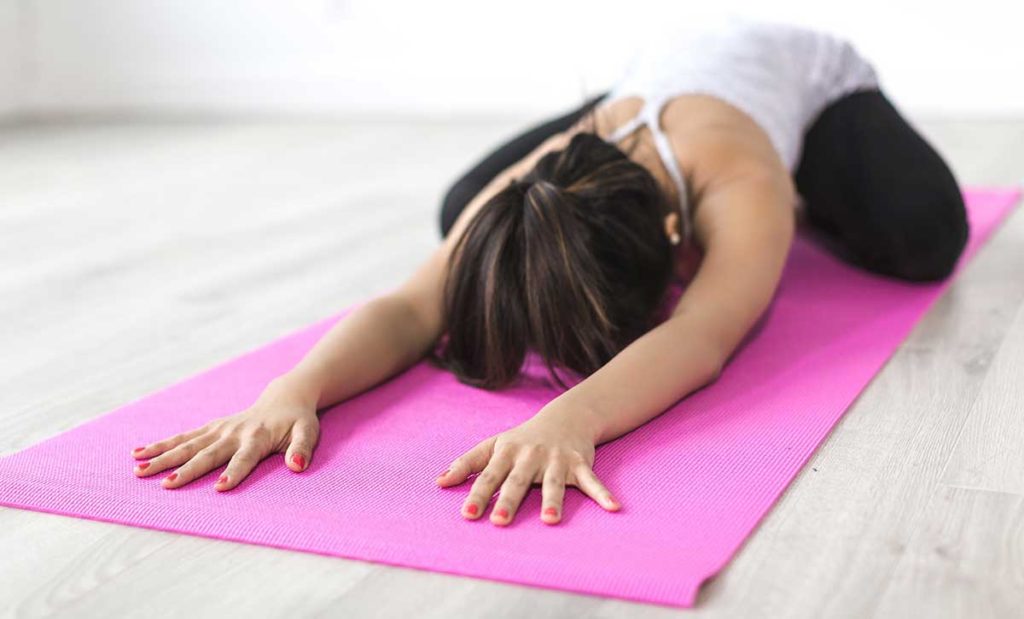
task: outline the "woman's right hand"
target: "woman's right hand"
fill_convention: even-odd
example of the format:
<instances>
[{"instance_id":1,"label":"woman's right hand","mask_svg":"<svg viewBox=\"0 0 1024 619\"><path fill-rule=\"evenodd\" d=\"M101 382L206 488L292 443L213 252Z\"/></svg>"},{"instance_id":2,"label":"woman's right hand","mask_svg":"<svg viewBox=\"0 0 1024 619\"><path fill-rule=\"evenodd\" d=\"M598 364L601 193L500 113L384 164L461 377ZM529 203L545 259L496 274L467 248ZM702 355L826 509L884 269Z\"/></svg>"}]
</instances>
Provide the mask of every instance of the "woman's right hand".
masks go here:
<instances>
[{"instance_id":1,"label":"woman's right hand","mask_svg":"<svg viewBox=\"0 0 1024 619\"><path fill-rule=\"evenodd\" d=\"M160 482L164 488L177 488L198 478L228 461L228 466L215 484L216 490L228 490L238 485L267 455L284 452L286 464L294 473L304 471L309 464L319 436L319 422L315 398L305 395L302 390L279 380L272 381L252 406L238 413L215 419L203 426L133 450L132 455L137 459L150 459L135 466L134 471L138 477L148 477L174 467L178 467Z\"/></svg>"}]
</instances>

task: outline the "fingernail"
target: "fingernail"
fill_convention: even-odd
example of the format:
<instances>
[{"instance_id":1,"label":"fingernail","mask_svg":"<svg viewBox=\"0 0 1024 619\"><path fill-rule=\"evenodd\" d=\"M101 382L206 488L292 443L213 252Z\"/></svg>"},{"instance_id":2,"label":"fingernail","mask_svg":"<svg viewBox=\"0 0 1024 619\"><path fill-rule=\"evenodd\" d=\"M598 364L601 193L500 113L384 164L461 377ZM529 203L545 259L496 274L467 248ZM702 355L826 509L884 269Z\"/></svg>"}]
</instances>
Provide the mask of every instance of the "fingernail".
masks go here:
<instances>
[{"instance_id":1,"label":"fingernail","mask_svg":"<svg viewBox=\"0 0 1024 619\"><path fill-rule=\"evenodd\" d=\"M137 466L140 470L144 470L149 467L151 463L149 462L144 462L137 465Z\"/></svg>"},{"instance_id":2,"label":"fingernail","mask_svg":"<svg viewBox=\"0 0 1024 619\"><path fill-rule=\"evenodd\" d=\"M478 511L478 506L475 504L470 504L466 507L466 511L471 515L476 515Z\"/></svg>"},{"instance_id":3,"label":"fingernail","mask_svg":"<svg viewBox=\"0 0 1024 619\"><path fill-rule=\"evenodd\" d=\"M133 449L133 452L139 452L144 450L146 448L144 447L137 447Z\"/></svg>"},{"instance_id":4,"label":"fingernail","mask_svg":"<svg viewBox=\"0 0 1024 619\"><path fill-rule=\"evenodd\" d=\"M544 510L544 514L548 515L557 516L557 509L554 507L549 507Z\"/></svg>"},{"instance_id":5,"label":"fingernail","mask_svg":"<svg viewBox=\"0 0 1024 619\"><path fill-rule=\"evenodd\" d=\"M502 518L508 518L509 512L504 508L500 508L495 511L496 515Z\"/></svg>"},{"instance_id":6,"label":"fingernail","mask_svg":"<svg viewBox=\"0 0 1024 619\"><path fill-rule=\"evenodd\" d=\"M437 476L439 477L443 477L447 475L449 473L450 469L447 469Z\"/></svg>"},{"instance_id":7,"label":"fingernail","mask_svg":"<svg viewBox=\"0 0 1024 619\"><path fill-rule=\"evenodd\" d=\"M167 476L165 479L172 482L175 481L178 476L179 475L175 472Z\"/></svg>"},{"instance_id":8,"label":"fingernail","mask_svg":"<svg viewBox=\"0 0 1024 619\"><path fill-rule=\"evenodd\" d=\"M301 468L304 468L305 464L305 458L300 454L297 453L292 455L292 462Z\"/></svg>"},{"instance_id":9,"label":"fingernail","mask_svg":"<svg viewBox=\"0 0 1024 619\"><path fill-rule=\"evenodd\" d=\"M220 476L217 482L219 484L226 484L228 481L228 477L227 475L224 475Z\"/></svg>"},{"instance_id":10,"label":"fingernail","mask_svg":"<svg viewBox=\"0 0 1024 619\"><path fill-rule=\"evenodd\" d=\"M613 496L609 495L607 497L607 501L612 504L618 505L617 501Z\"/></svg>"}]
</instances>

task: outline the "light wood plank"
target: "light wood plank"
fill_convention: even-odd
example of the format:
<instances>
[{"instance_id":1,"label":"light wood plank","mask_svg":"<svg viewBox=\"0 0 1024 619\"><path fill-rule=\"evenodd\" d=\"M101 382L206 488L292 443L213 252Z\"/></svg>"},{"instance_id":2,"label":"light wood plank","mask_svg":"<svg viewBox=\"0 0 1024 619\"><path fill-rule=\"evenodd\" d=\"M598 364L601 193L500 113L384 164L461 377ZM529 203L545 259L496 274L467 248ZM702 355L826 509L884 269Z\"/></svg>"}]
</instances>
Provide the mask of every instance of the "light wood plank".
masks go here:
<instances>
[{"instance_id":1,"label":"light wood plank","mask_svg":"<svg viewBox=\"0 0 1024 619\"><path fill-rule=\"evenodd\" d=\"M1024 496L1024 306L1018 312L1015 322L1008 332L986 377L986 386L980 394L947 463L942 482L954 486L1012 493Z\"/></svg>"},{"instance_id":2,"label":"light wood plank","mask_svg":"<svg viewBox=\"0 0 1024 619\"><path fill-rule=\"evenodd\" d=\"M968 617L982 619L996 618L1019 619L1024 608L1024 496L941 486L934 496L923 524L910 541L883 595L875 616L889 618L915 616L933 619Z\"/></svg>"}]
</instances>

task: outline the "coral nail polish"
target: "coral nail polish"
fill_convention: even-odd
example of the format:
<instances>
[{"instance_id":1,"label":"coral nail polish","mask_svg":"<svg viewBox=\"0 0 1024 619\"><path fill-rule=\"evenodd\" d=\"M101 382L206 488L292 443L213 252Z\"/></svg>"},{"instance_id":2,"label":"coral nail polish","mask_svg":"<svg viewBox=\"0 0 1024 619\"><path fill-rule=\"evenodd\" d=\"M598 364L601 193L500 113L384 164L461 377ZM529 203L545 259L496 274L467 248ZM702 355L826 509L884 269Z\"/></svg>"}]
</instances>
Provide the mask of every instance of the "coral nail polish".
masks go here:
<instances>
[{"instance_id":1,"label":"coral nail polish","mask_svg":"<svg viewBox=\"0 0 1024 619\"><path fill-rule=\"evenodd\" d=\"M504 508L500 508L495 511L496 515L502 518L508 518L509 512Z\"/></svg>"},{"instance_id":2,"label":"coral nail polish","mask_svg":"<svg viewBox=\"0 0 1024 619\"><path fill-rule=\"evenodd\" d=\"M557 509L554 507L549 507L544 510L544 514L553 516L557 516Z\"/></svg>"},{"instance_id":3,"label":"coral nail polish","mask_svg":"<svg viewBox=\"0 0 1024 619\"><path fill-rule=\"evenodd\" d=\"M228 481L228 476L224 475L220 476L217 482L219 484L226 484Z\"/></svg>"},{"instance_id":4,"label":"coral nail polish","mask_svg":"<svg viewBox=\"0 0 1024 619\"><path fill-rule=\"evenodd\" d=\"M305 458L300 454L295 453L292 457L292 462L301 468L304 468L305 464Z\"/></svg>"},{"instance_id":5,"label":"coral nail polish","mask_svg":"<svg viewBox=\"0 0 1024 619\"><path fill-rule=\"evenodd\" d=\"M146 448L144 447L137 447L133 449L133 453L136 453L144 450Z\"/></svg>"},{"instance_id":6,"label":"coral nail polish","mask_svg":"<svg viewBox=\"0 0 1024 619\"><path fill-rule=\"evenodd\" d=\"M140 470L144 470L149 467L151 463L149 462L143 462L137 465L137 466Z\"/></svg>"},{"instance_id":7,"label":"coral nail polish","mask_svg":"<svg viewBox=\"0 0 1024 619\"><path fill-rule=\"evenodd\" d=\"M478 506L475 504L471 504L466 507L466 511L471 515L476 515L478 511Z\"/></svg>"},{"instance_id":8,"label":"coral nail polish","mask_svg":"<svg viewBox=\"0 0 1024 619\"><path fill-rule=\"evenodd\" d=\"M175 481L178 476L178 474L177 473L173 473L166 477L167 480L172 482Z\"/></svg>"}]
</instances>

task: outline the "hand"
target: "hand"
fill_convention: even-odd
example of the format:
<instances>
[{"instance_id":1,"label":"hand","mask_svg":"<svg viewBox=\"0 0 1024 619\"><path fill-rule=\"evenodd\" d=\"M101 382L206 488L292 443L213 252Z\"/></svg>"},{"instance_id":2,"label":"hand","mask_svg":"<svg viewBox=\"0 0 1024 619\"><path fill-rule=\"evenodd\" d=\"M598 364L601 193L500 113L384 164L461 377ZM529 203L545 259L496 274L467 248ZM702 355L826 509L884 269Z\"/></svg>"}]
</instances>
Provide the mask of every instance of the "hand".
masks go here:
<instances>
[{"instance_id":1,"label":"hand","mask_svg":"<svg viewBox=\"0 0 1024 619\"><path fill-rule=\"evenodd\" d=\"M595 444L585 416L577 409L555 400L527 422L483 441L451 463L450 469L436 479L439 486L445 487L461 484L470 474L479 472L462 507L462 515L468 519L479 519L500 483L500 494L489 519L496 525L510 525L521 502L534 483L542 483L541 520L547 524L557 524L561 519L565 485L576 486L606 510L617 511L621 506L592 471L595 454Z\"/></svg>"},{"instance_id":2,"label":"hand","mask_svg":"<svg viewBox=\"0 0 1024 619\"><path fill-rule=\"evenodd\" d=\"M274 381L270 384L252 406L238 413L216 419L199 428L133 450L132 455L137 459L152 458L135 466L134 471L138 477L151 476L172 467L179 467L160 482L164 488L177 488L190 482L229 461L227 468L214 485L220 491L233 489L269 454L285 451L286 465L297 473L307 468L319 436L319 425L315 398L304 395L299 390Z\"/></svg>"}]
</instances>

